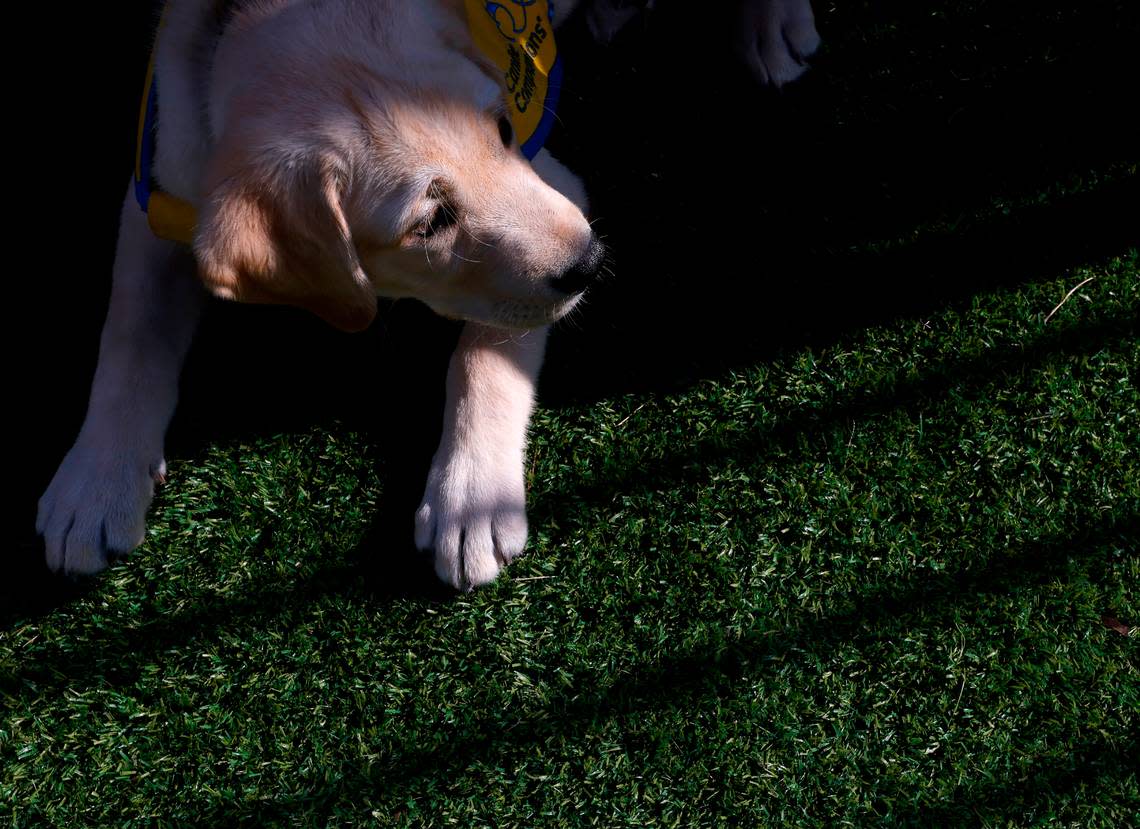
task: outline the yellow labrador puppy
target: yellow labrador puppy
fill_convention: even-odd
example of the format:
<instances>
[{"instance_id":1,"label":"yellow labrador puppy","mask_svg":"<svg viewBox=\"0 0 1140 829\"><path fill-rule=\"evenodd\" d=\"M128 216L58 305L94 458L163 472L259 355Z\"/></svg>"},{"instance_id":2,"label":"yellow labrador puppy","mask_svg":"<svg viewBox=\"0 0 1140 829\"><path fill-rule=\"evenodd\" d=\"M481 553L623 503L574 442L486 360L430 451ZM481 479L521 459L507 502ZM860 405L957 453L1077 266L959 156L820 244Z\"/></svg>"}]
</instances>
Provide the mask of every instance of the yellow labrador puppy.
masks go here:
<instances>
[{"instance_id":1,"label":"yellow labrador puppy","mask_svg":"<svg viewBox=\"0 0 1140 829\"><path fill-rule=\"evenodd\" d=\"M527 104L530 62L501 64L479 39L470 15L484 12L511 37L530 16L522 47L538 56L545 33L569 13L573 3L524 0L473 3L462 0L172 0L166 8L155 51L154 74L158 102L149 214L142 211L133 181L123 205L110 304L87 414L78 437L40 501L37 525L51 570L92 574L141 543L155 482L164 478L163 439L175 407L179 373L207 294L241 301L284 303L306 308L347 332L370 325L380 297L417 297L442 315L467 320L448 370L446 423L414 524L415 544L434 553L438 577L460 589L486 584L524 547L527 534L523 469L526 431L549 325L571 311L598 272L605 253L585 217L586 198L579 180L545 152L524 156L516 129L518 108ZM185 234L163 232L154 216L170 205L189 218ZM775 7L807 0L774 0Z\"/></svg>"}]
</instances>

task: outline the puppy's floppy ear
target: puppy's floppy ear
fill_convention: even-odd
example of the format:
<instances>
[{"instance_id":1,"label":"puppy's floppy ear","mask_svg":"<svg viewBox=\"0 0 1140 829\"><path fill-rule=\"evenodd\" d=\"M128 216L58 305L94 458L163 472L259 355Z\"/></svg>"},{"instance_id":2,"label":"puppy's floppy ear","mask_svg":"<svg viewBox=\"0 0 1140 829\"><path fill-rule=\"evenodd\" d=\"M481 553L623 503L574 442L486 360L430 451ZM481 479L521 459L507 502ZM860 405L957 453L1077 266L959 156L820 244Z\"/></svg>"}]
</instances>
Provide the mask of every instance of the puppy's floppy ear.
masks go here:
<instances>
[{"instance_id":1,"label":"puppy's floppy ear","mask_svg":"<svg viewBox=\"0 0 1140 829\"><path fill-rule=\"evenodd\" d=\"M363 330L373 321L378 307L375 292L359 262L342 205L343 180L337 160L327 155L267 167L226 152L224 142L208 172L206 193L193 245L202 279L215 295L241 301L292 305L308 309L336 327L349 332Z\"/></svg>"}]
</instances>

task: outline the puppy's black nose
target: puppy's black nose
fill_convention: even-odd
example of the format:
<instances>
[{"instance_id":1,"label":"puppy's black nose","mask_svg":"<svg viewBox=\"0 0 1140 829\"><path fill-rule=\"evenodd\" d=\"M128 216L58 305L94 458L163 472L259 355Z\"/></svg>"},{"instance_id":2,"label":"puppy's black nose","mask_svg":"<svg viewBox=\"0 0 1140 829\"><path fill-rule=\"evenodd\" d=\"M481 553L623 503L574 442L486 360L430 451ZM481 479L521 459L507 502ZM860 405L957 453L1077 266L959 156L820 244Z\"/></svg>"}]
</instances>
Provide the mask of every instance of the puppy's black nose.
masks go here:
<instances>
[{"instance_id":1,"label":"puppy's black nose","mask_svg":"<svg viewBox=\"0 0 1140 829\"><path fill-rule=\"evenodd\" d=\"M565 272L551 280L550 284L555 290L568 295L576 294L585 290L595 279L599 273L605 258L605 247L596 235L592 233L585 254Z\"/></svg>"}]
</instances>

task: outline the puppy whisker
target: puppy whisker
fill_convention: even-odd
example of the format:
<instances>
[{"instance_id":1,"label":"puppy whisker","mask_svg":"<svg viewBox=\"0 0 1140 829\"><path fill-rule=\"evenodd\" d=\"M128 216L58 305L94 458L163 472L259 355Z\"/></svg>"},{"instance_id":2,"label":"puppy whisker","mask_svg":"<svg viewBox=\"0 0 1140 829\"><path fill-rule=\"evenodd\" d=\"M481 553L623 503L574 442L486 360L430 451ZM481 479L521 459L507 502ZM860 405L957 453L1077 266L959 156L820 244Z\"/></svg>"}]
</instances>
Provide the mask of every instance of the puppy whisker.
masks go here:
<instances>
[{"instance_id":1,"label":"puppy whisker","mask_svg":"<svg viewBox=\"0 0 1140 829\"><path fill-rule=\"evenodd\" d=\"M459 222L458 224L459 228L478 244L489 248L494 249L495 245L481 239L466 227L465 223Z\"/></svg>"},{"instance_id":2,"label":"puppy whisker","mask_svg":"<svg viewBox=\"0 0 1140 829\"><path fill-rule=\"evenodd\" d=\"M560 126L564 127L566 125L564 123L558 114L557 111L548 106L544 102L543 108L546 113L552 115L555 120L557 121Z\"/></svg>"},{"instance_id":3,"label":"puppy whisker","mask_svg":"<svg viewBox=\"0 0 1140 829\"><path fill-rule=\"evenodd\" d=\"M474 264L481 264L483 260L478 260L470 259L459 254L452 249L449 249L449 253L452 257L460 259L460 260Z\"/></svg>"}]
</instances>

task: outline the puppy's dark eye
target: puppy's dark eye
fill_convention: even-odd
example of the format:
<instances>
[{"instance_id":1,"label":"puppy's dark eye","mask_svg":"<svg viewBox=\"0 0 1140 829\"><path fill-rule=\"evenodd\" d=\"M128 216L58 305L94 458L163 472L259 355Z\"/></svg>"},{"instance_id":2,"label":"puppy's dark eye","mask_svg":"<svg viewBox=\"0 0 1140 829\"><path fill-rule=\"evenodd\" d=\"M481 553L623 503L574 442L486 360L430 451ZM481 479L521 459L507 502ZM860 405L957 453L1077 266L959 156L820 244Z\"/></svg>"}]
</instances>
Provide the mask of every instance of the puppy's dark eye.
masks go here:
<instances>
[{"instance_id":1,"label":"puppy's dark eye","mask_svg":"<svg viewBox=\"0 0 1140 829\"><path fill-rule=\"evenodd\" d=\"M504 147L510 148L513 140L513 129L510 120L505 116L501 116L498 120L498 128L500 137Z\"/></svg>"},{"instance_id":2,"label":"puppy's dark eye","mask_svg":"<svg viewBox=\"0 0 1140 829\"><path fill-rule=\"evenodd\" d=\"M450 227L457 223L457 217L453 210L440 203L436 208L431 217L421 222L413 231L414 236L424 239L428 239L437 233Z\"/></svg>"}]
</instances>

